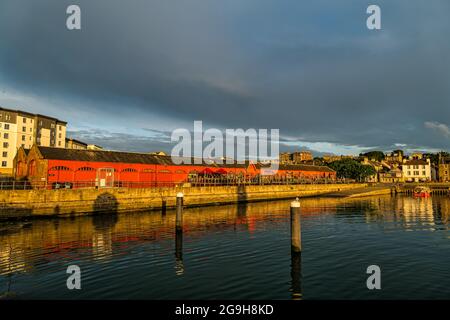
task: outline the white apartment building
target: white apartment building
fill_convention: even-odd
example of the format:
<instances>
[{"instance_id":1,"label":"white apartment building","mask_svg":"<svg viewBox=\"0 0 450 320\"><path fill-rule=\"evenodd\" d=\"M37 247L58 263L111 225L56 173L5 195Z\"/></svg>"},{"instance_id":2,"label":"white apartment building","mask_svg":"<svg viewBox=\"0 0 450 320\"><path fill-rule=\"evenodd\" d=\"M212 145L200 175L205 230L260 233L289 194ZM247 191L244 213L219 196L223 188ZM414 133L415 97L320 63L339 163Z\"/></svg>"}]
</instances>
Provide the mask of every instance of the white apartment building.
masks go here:
<instances>
[{"instance_id":1,"label":"white apartment building","mask_svg":"<svg viewBox=\"0 0 450 320\"><path fill-rule=\"evenodd\" d=\"M432 179L431 164L430 159L414 159L410 160L405 160L402 167L403 177L406 182L422 182L431 181Z\"/></svg>"},{"instance_id":2,"label":"white apartment building","mask_svg":"<svg viewBox=\"0 0 450 320\"><path fill-rule=\"evenodd\" d=\"M65 147L66 129L67 123L54 118L43 115L29 113L24 111L0 108L0 174L11 175L13 172L13 161L18 149L22 146L28 150L34 144L63 148Z\"/></svg>"}]
</instances>

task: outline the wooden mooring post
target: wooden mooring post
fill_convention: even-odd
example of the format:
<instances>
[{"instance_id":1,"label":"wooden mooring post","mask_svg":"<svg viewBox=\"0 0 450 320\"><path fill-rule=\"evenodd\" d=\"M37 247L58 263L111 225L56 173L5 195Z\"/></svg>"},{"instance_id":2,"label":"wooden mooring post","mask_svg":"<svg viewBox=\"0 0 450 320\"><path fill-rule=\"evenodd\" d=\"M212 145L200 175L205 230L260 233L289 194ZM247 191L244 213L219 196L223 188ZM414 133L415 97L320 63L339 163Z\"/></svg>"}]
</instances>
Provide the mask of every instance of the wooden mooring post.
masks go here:
<instances>
[{"instance_id":1,"label":"wooden mooring post","mask_svg":"<svg viewBox=\"0 0 450 320\"><path fill-rule=\"evenodd\" d=\"M184 195L182 192L178 192L176 198L176 229L177 233L179 231L181 232L183 228L183 201Z\"/></svg>"},{"instance_id":2,"label":"wooden mooring post","mask_svg":"<svg viewBox=\"0 0 450 320\"><path fill-rule=\"evenodd\" d=\"M297 197L296 200L291 202L290 207L291 232L291 251L294 252L301 252L302 248L301 239L301 219L300 214L301 210L300 206L300 202Z\"/></svg>"}]
</instances>

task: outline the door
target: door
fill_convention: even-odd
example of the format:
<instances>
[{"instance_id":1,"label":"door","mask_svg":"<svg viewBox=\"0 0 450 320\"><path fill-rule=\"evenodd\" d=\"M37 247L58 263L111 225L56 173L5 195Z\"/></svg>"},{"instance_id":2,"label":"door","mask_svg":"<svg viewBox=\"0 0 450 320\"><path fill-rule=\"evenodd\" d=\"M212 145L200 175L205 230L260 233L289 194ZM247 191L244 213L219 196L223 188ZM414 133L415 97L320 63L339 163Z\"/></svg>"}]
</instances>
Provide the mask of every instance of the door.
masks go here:
<instances>
[{"instance_id":1,"label":"door","mask_svg":"<svg viewBox=\"0 0 450 320\"><path fill-rule=\"evenodd\" d=\"M100 188L109 188L114 186L114 169L112 168L99 168L97 172L97 186Z\"/></svg>"}]
</instances>

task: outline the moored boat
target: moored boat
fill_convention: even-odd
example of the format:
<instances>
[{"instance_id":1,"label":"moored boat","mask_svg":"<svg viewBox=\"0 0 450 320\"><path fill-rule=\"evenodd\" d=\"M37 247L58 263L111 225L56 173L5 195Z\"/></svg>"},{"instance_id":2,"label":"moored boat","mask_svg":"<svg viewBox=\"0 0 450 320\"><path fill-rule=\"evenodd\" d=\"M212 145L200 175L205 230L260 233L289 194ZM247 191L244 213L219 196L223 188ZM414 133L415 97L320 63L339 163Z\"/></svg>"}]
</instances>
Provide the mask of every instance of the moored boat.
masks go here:
<instances>
[{"instance_id":1,"label":"moored boat","mask_svg":"<svg viewBox=\"0 0 450 320\"><path fill-rule=\"evenodd\" d=\"M431 189L428 187L423 186L419 186L414 189L414 196L417 197L430 197L431 195Z\"/></svg>"}]
</instances>

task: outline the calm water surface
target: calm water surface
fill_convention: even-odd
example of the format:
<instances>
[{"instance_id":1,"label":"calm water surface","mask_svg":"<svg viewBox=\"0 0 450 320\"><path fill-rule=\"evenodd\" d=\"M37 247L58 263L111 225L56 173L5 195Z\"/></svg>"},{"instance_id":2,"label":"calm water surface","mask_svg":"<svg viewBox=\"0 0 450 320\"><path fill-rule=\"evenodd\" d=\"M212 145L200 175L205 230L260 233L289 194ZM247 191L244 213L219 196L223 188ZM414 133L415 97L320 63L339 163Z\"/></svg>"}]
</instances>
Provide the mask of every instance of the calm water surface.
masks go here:
<instances>
[{"instance_id":1,"label":"calm water surface","mask_svg":"<svg viewBox=\"0 0 450 320\"><path fill-rule=\"evenodd\" d=\"M174 230L174 211L127 214L0 223L0 294L26 299L289 299L295 294L302 294L303 299L421 299L450 298L450 240L449 223L450 197L436 197L428 199L385 196L350 200L324 198L302 199L302 227L303 249L301 257L292 257L290 252L289 201L257 203L239 206L234 205L185 210L183 238L176 238ZM379 265L382 272L382 291L369 291L366 287L366 267L373 264ZM66 287L66 268L73 263L81 267L82 289L70 291Z\"/></svg>"}]
</instances>

